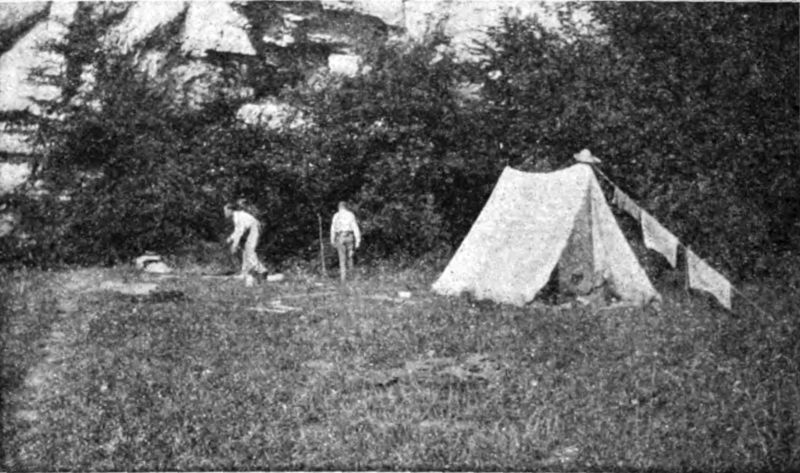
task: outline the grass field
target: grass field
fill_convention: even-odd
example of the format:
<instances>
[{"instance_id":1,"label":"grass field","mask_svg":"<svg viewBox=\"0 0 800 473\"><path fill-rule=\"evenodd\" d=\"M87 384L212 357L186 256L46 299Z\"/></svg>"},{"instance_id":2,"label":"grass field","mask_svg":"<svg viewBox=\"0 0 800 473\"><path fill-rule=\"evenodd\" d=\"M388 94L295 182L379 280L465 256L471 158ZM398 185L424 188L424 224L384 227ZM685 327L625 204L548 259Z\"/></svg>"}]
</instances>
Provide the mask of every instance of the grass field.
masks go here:
<instances>
[{"instance_id":1,"label":"grass field","mask_svg":"<svg viewBox=\"0 0 800 473\"><path fill-rule=\"evenodd\" d=\"M124 268L49 273L29 271L2 275L3 468L8 470L407 469L540 470L790 471L800 469L800 322L795 308L800 299L793 291L778 299L754 287L747 290L769 310L766 316L749 310L738 316L714 308L706 299L663 288L665 302L660 309L517 308L433 295L427 289L437 273L432 269L366 269L346 288L299 271L287 274L287 281L246 288L241 282L181 277L159 281L160 290L182 292L184 298L149 300L87 289L101 281L148 279ZM283 313L248 310L276 300L298 309ZM414 295L407 301L393 296L408 289Z\"/></svg>"}]
</instances>

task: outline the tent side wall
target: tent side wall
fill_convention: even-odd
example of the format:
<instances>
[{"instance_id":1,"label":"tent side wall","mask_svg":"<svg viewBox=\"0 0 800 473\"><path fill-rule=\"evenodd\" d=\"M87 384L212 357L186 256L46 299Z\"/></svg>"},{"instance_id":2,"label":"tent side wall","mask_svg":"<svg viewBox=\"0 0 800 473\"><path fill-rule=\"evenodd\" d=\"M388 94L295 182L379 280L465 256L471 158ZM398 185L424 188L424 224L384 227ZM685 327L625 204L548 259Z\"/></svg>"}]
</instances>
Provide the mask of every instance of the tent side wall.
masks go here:
<instances>
[{"instance_id":1,"label":"tent side wall","mask_svg":"<svg viewBox=\"0 0 800 473\"><path fill-rule=\"evenodd\" d=\"M653 300L661 300L660 296L653 286L622 232L607 202L597 179L593 173L589 185L589 192L591 199L591 215L594 246L594 254L593 259L597 275L610 283L614 292L623 299L641 304L645 304Z\"/></svg>"},{"instance_id":2,"label":"tent side wall","mask_svg":"<svg viewBox=\"0 0 800 473\"><path fill-rule=\"evenodd\" d=\"M577 215L586 195L588 179L592 177L590 167L575 166L564 170L545 174L525 173L507 167L503 172L483 210L443 273L432 287L435 292L448 295L456 295L466 291L481 299L489 299L521 306L533 300L536 294L548 281L566 246Z\"/></svg>"}]
</instances>

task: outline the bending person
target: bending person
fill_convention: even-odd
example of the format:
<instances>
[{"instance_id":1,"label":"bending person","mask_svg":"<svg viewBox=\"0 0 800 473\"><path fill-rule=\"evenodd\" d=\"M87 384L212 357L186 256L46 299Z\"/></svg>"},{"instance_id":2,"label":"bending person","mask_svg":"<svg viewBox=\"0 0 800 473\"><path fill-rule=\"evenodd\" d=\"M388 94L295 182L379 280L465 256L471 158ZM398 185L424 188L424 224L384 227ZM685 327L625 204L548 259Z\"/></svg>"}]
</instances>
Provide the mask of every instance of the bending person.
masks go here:
<instances>
[{"instance_id":1,"label":"bending person","mask_svg":"<svg viewBox=\"0 0 800 473\"><path fill-rule=\"evenodd\" d=\"M261 223L251 214L240 208L240 206L235 207L228 203L224 208L225 217L232 219L234 226L234 232L227 238L226 243L230 244L230 252L235 255L242 237L246 232L248 235L242 250L242 264L240 277L244 277L252 271L262 276L267 274L267 269L259 259L256 253L261 231Z\"/></svg>"}]
</instances>

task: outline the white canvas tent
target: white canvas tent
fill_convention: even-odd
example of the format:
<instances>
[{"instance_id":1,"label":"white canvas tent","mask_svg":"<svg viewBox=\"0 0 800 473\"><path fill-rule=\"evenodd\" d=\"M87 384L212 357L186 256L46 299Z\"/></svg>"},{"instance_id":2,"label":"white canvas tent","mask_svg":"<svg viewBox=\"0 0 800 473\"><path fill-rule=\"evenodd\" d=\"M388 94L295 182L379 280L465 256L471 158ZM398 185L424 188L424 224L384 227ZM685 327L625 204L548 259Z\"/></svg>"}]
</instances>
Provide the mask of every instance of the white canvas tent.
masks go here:
<instances>
[{"instance_id":1,"label":"white canvas tent","mask_svg":"<svg viewBox=\"0 0 800 473\"><path fill-rule=\"evenodd\" d=\"M526 173L507 167L500 177L493 192L473 226L443 273L433 286L435 292L446 295L456 295L467 291L479 299L487 299L521 306L531 302L557 269L560 290L580 295L589 293L604 285L623 300L644 304L654 299L660 299L623 235L607 203L591 166L586 164L577 164L563 170L547 173Z\"/></svg>"}]
</instances>

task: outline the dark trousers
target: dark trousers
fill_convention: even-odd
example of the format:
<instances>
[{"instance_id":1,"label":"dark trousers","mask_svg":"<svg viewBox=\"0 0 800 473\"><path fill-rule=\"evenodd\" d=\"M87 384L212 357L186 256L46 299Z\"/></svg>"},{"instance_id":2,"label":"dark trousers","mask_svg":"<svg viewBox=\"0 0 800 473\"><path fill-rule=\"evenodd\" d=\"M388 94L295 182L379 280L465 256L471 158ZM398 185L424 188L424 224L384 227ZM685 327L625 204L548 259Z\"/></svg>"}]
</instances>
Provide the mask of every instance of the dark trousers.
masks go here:
<instances>
[{"instance_id":1,"label":"dark trousers","mask_svg":"<svg viewBox=\"0 0 800 473\"><path fill-rule=\"evenodd\" d=\"M337 249L339 262L340 274L341 281L345 281L347 276L347 271L353 269L354 265L354 256L355 238L353 232L338 232L335 236L335 245Z\"/></svg>"}]
</instances>

